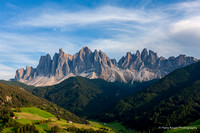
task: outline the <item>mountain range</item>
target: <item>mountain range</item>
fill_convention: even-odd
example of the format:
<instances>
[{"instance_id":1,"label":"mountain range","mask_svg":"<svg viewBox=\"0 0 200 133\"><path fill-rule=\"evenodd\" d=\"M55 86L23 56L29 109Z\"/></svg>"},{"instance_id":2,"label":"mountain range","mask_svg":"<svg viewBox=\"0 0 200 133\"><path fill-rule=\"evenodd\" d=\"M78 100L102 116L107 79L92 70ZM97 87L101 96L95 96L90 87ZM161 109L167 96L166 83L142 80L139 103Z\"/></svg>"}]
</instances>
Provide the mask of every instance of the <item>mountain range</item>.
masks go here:
<instances>
[{"instance_id":1,"label":"mountain range","mask_svg":"<svg viewBox=\"0 0 200 133\"><path fill-rule=\"evenodd\" d=\"M138 50L134 55L129 52L124 56L117 62L115 59L110 59L102 50L92 52L88 47L83 47L79 52L73 55L67 54L61 49L59 49L59 53L55 53L52 60L50 55L48 54L45 56L41 56L38 66L35 68L28 66L24 69L22 68L17 70L14 80L19 81L25 83L29 85L40 86L45 86L57 84L66 79L73 76L80 76L92 79L97 78L101 78L110 82L119 81L126 83L136 81L148 81L154 79L163 77L174 70L199 61L193 57L188 57L185 55L180 55L177 57L170 57L167 59L163 57L158 57L157 53L147 49L143 49L141 53Z\"/></svg>"}]
</instances>

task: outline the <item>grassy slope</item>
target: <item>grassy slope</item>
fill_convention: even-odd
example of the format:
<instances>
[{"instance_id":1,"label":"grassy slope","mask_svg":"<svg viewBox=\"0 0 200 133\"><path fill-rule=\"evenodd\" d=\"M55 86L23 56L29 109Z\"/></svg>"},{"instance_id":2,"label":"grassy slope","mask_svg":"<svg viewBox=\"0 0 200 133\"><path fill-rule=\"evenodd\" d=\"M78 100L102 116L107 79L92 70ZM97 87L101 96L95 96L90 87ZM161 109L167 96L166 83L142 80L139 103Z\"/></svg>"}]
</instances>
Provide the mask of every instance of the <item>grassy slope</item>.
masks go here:
<instances>
[{"instance_id":1,"label":"grassy slope","mask_svg":"<svg viewBox=\"0 0 200 133\"><path fill-rule=\"evenodd\" d=\"M182 127L178 129L173 129L165 131L164 133L187 133L192 131L194 130L189 128L196 128L200 129L200 119L196 121L192 123L191 123L187 126Z\"/></svg>"},{"instance_id":2,"label":"grassy slope","mask_svg":"<svg viewBox=\"0 0 200 133\"><path fill-rule=\"evenodd\" d=\"M21 108L22 113L15 113L15 116L17 116L21 118L21 119L15 121L17 121L23 124L32 124L32 122L34 122L38 120L46 120L49 118L53 121L49 123L45 123L40 125L36 125L36 126L39 130L42 133L46 133L46 131L50 130L50 127L56 126L56 125L62 128L64 128L72 125L78 128L87 128L85 129L91 128L91 126L89 126L81 124L74 123L72 124L67 123L67 121L62 119L59 122L55 116L45 111L32 107L28 108ZM93 130L97 130L101 128L105 128L109 130L119 131L126 132L126 128L123 126L118 122L106 123L106 125L103 123L98 121L92 120L90 122L92 125ZM174 130L170 130L163 132L166 133L187 133L193 130L183 129L172 129ZM185 127L196 127L200 128L200 120L198 120L189 125ZM14 128L7 128L2 132L4 133L8 132L13 131ZM109 131L112 132L114 131ZM36 118L37 120L35 120ZM27 115L28 114L30 115Z\"/></svg>"},{"instance_id":3,"label":"grassy slope","mask_svg":"<svg viewBox=\"0 0 200 133\"><path fill-rule=\"evenodd\" d=\"M91 128L95 130L99 130L100 128L104 128L108 129L110 133L111 133L117 130L126 130L126 128L121 125L122 124L117 122L111 123L107 123L109 124L104 125L104 123L99 122L95 121L91 121L91 126L83 124L73 123L72 124L68 123L67 122L67 121L63 119L59 120L53 115L50 113L43 110L38 109L38 108L33 107L30 107L26 108L21 108L21 112L15 112L15 117L19 117L21 119L16 119L16 121L22 124L31 124L38 121L46 120L50 119L53 121L46 123L40 124L35 124L36 128L42 133L46 133L46 132L50 131L51 127L56 126L60 126L58 127L62 128L62 132L66 132L64 129L70 126L74 126L78 128L90 129ZM4 132L10 132L15 128L7 128L2 131Z\"/></svg>"},{"instance_id":4,"label":"grassy slope","mask_svg":"<svg viewBox=\"0 0 200 133\"><path fill-rule=\"evenodd\" d=\"M10 127L12 128L6 128L0 133L10 133L14 131L15 131L16 128Z\"/></svg>"},{"instance_id":5,"label":"grassy slope","mask_svg":"<svg viewBox=\"0 0 200 133\"><path fill-rule=\"evenodd\" d=\"M38 109L38 108L33 107L31 108L21 108L21 111L24 112L32 114L37 114L41 117L47 118L54 117L56 117L50 113L43 110Z\"/></svg>"},{"instance_id":6,"label":"grassy slope","mask_svg":"<svg viewBox=\"0 0 200 133\"><path fill-rule=\"evenodd\" d=\"M64 129L63 125L67 125L64 127L68 126L73 125L66 122L68 121L61 119L62 120L58 120L55 116L50 113L43 110L41 110L37 108L33 107L29 107L31 108L21 108L21 111L23 112L15 112L15 116L16 115L21 119L17 119L16 121L21 123L24 124L32 124L33 122L45 120L51 119L53 121L48 123L44 123L40 125L35 124L37 125L35 126L40 130L38 131L43 132L50 131L51 127L55 126L59 126L59 127ZM80 124L81 126L86 128L86 125ZM76 123L72 124L75 125L76 125Z\"/></svg>"},{"instance_id":7,"label":"grassy slope","mask_svg":"<svg viewBox=\"0 0 200 133\"><path fill-rule=\"evenodd\" d=\"M61 108L54 104L44 99L33 95L20 87L15 86L11 85L5 85L7 84L0 83L0 105L5 105L13 108L29 107L37 107L41 109L45 110L57 116L59 116L63 118L64 119L70 119L79 123L86 123L88 122L84 119L80 118L66 110L62 108ZM6 99L9 98L8 100Z\"/></svg>"},{"instance_id":8,"label":"grassy slope","mask_svg":"<svg viewBox=\"0 0 200 133\"><path fill-rule=\"evenodd\" d=\"M122 124L122 123L116 121L111 123L105 123L94 120L90 120L90 122L94 127L101 128L105 128L110 130L111 129L115 131L126 131L127 130Z\"/></svg>"}]
</instances>

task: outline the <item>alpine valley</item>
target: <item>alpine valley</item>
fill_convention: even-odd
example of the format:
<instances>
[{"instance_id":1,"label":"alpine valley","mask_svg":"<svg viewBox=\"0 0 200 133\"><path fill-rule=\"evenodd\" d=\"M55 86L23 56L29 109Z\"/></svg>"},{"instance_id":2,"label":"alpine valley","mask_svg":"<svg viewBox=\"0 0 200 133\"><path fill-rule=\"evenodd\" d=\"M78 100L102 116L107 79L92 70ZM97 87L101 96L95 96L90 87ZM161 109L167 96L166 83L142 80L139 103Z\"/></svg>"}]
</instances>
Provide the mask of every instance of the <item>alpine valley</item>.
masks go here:
<instances>
[{"instance_id":1,"label":"alpine valley","mask_svg":"<svg viewBox=\"0 0 200 133\"><path fill-rule=\"evenodd\" d=\"M0 133L200 133L200 0L0 0Z\"/></svg>"},{"instance_id":2,"label":"alpine valley","mask_svg":"<svg viewBox=\"0 0 200 133\"><path fill-rule=\"evenodd\" d=\"M135 133L139 132L146 133L177 132L194 133L199 132L200 116L200 62L196 58L183 55L176 57L170 57L166 59L163 57L158 57L156 53L150 50L143 49L141 53L138 51L134 54L128 53L117 62L115 59L110 59L104 52L95 50L93 53L88 47L84 47L78 52L74 56L64 53L62 49L51 58L49 54L40 58L39 65L35 68L27 66L25 70L23 68L17 70L15 78L9 81L0 80L0 131L4 133L8 132L15 133L21 132L48 133L50 132L55 133L66 132L79 133L109 133L120 132L124 133L131 132ZM179 127L174 129L170 127Z\"/></svg>"}]
</instances>

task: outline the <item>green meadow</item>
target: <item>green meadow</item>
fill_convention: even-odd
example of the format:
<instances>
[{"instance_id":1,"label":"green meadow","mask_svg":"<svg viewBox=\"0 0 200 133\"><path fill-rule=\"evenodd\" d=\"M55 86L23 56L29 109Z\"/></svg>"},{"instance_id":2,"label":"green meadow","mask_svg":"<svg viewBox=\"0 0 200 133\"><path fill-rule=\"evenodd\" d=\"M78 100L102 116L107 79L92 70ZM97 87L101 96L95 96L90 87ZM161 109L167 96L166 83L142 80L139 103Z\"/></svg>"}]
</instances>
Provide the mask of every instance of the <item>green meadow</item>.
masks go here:
<instances>
[{"instance_id":1,"label":"green meadow","mask_svg":"<svg viewBox=\"0 0 200 133\"><path fill-rule=\"evenodd\" d=\"M198 120L196 121L191 123L187 126L181 127L176 128L178 129L173 129L165 131L164 133L188 133L194 130L194 128L200 129L200 120Z\"/></svg>"},{"instance_id":2,"label":"green meadow","mask_svg":"<svg viewBox=\"0 0 200 133\"><path fill-rule=\"evenodd\" d=\"M90 120L90 122L94 127L99 128L105 128L109 130L110 132L114 132L112 131L117 132L127 132L126 126L125 128L122 124L122 123L116 121L111 123L105 123L94 120Z\"/></svg>"},{"instance_id":3,"label":"green meadow","mask_svg":"<svg viewBox=\"0 0 200 133\"><path fill-rule=\"evenodd\" d=\"M107 123L106 124L101 122L95 121L90 121L91 124L89 125L82 124L76 123L69 123L65 120L63 119L59 119L54 115L53 115L50 113L40 109L34 107L30 107L28 108L20 108L21 112L17 112L16 113L16 109L12 109L15 111L14 113L15 117L14 120L24 125L28 124L32 125L33 123L37 129L38 129L40 133L46 133L50 132L52 127L57 126L61 129L60 133L61 132L67 133L66 129L70 127L75 127L81 129L93 129L94 131L98 130L102 130L108 132L108 133L121 132L125 132L126 130L126 128L120 123L119 122ZM17 128L5 128L2 132L4 133L8 133L12 132ZM49 122L46 122L47 121Z\"/></svg>"}]
</instances>

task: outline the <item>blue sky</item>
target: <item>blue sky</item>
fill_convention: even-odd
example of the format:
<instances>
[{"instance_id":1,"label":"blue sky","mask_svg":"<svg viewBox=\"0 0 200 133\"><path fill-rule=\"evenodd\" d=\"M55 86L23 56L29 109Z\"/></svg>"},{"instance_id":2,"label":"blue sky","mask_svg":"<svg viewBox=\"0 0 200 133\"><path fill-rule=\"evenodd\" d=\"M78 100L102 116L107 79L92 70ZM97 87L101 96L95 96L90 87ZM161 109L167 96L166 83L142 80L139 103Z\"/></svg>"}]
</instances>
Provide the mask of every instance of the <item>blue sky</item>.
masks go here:
<instances>
[{"instance_id":1,"label":"blue sky","mask_svg":"<svg viewBox=\"0 0 200 133\"><path fill-rule=\"evenodd\" d=\"M80 50L83 46L87 46L92 50L102 50L111 58L115 58L118 60L128 52L135 53L136 49L141 51L144 48L150 49L158 53L159 56L163 56L167 58L170 56L177 56L180 54L185 54L189 56L193 56L199 59L200 53L200 0L50 0L0 0L0 79L9 79L14 77L16 69L23 68L28 65L36 67L39 61L40 56L49 53L51 56L61 48L67 53L74 54Z\"/></svg>"}]
</instances>

